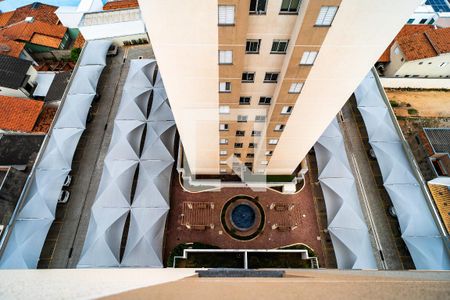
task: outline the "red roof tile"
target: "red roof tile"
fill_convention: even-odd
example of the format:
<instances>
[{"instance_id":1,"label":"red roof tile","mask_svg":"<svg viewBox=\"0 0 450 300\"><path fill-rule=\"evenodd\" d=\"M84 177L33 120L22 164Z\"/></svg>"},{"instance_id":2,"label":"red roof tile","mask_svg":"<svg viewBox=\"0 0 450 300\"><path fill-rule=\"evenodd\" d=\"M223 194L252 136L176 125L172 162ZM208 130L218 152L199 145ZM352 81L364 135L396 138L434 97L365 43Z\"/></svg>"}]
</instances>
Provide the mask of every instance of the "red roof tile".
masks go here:
<instances>
[{"instance_id":1,"label":"red roof tile","mask_svg":"<svg viewBox=\"0 0 450 300\"><path fill-rule=\"evenodd\" d=\"M0 13L0 27L6 26L10 20L14 13L14 11L12 11L10 12Z\"/></svg>"},{"instance_id":2,"label":"red roof tile","mask_svg":"<svg viewBox=\"0 0 450 300\"><path fill-rule=\"evenodd\" d=\"M37 8L33 8L33 4L21 7L16 9L7 24L9 25L23 21L28 17L34 17L35 21L40 21L51 24L58 24L59 20L55 12L58 7L44 4L41 3Z\"/></svg>"},{"instance_id":3,"label":"red roof tile","mask_svg":"<svg viewBox=\"0 0 450 300\"><path fill-rule=\"evenodd\" d=\"M16 58L20 58L19 57L23 50L25 46L25 44L21 42L18 42L6 39L1 36L0 37L0 55L4 55L11 56Z\"/></svg>"},{"instance_id":4,"label":"red roof tile","mask_svg":"<svg viewBox=\"0 0 450 300\"><path fill-rule=\"evenodd\" d=\"M4 96L0 96L0 115L2 116L0 119L0 128L6 130L13 131L26 132L30 132L32 131L41 112L44 103L41 101L32 100L28 99L11 97Z\"/></svg>"},{"instance_id":5,"label":"red roof tile","mask_svg":"<svg viewBox=\"0 0 450 300\"><path fill-rule=\"evenodd\" d=\"M425 33L427 37L435 49L439 54L447 53L450 52L450 27L446 28L441 28L429 31Z\"/></svg>"},{"instance_id":6,"label":"red roof tile","mask_svg":"<svg viewBox=\"0 0 450 300\"><path fill-rule=\"evenodd\" d=\"M434 28L434 26L432 25L405 25L400 31L394 39L383 53L381 57L379 58L378 62L390 62L390 52L391 48L395 41L396 41L400 38L406 36L416 33L422 33L426 31Z\"/></svg>"},{"instance_id":7,"label":"red roof tile","mask_svg":"<svg viewBox=\"0 0 450 300\"><path fill-rule=\"evenodd\" d=\"M48 133L49 129L51 125L57 110L57 108L55 107L44 106L43 110L38 119L33 129L33 132L38 133Z\"/></svg>"},{"instance_id":8,"label":"red roof tile","mask_svg":"<svg viewBox=\"0 0 450 300\"><path fill-rule=\"evenodd\" d=\"M103 10L112 10L130 8L134 8L139 7L139 4L137 0L120 0L116 1L108 2L104 5Z\"/></svg>"},{"instance_id":9,"label":"red roof tile","mask_svg":"<svg viewBox=\"0 0 450 300\"><path fill-rule=\"evenodd\" d=\"M61 25L50 24L40 21L35 21L30 23L25 21L6 27L0 30L0 33L4 38L12 40L29 42L33 43L32 40L35 34L39 34L41 36L47 36L53 40L49 44L46 40L40 39L34 41L35 44L57 48L58 48L64 36L67 31L67 28ZM56 47L56 39L59 39L59 43Z\"/></svg>"}]
</instances>

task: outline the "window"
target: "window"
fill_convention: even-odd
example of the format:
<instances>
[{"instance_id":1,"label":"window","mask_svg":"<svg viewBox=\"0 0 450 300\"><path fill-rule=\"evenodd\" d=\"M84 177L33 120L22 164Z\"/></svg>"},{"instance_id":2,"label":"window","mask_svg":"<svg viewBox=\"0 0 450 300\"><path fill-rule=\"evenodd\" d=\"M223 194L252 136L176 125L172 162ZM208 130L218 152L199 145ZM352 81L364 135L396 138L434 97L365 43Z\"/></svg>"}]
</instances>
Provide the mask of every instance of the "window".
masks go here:
<instances>
[{"instance_id":1,"label":"window","mask_svg":"<svg viewBox=\"0 0 450 300\"><path fill-rule=\"evenodd\" d=\"M280 11L282 13L297 13L299 9L300 0L283 0L282 3Z\"/></svg>"},{"instance_id":2,"label":"window","mask_svg":"<svg viewBox=\"0 0 450 300\"><path fill-rule=\"evenodd\" d=\"M239 102L240 105L250 105L251 97L240 97Z\"/></svg>"},{"instance_id":3,"label":"window","mask_svg":"<svg viewBox=\"0 0 450 300\"><path fill-rule=\"evenodd\" d=\"M278 143L278 139L270 139L269 141L269 145L276 145Z\"/></svg>"},{"instance_id":4,"label":"window","mask_svg":"<svg viewBox=\"0 0 450 300\"><path fill-rule=\"evenodd\" d=\"M220 131L227 131L228 129L228 124L220 124L219 127Z\"/></svg>"},{"instance_id":5,"label":"window","mask_svg":"<svg viewBox=\"0 0 450 300\"><path fill-rule=\"evenodd\" d=\"M234 146L236 148L243 148L243 143L235 143Z\"/></svg>"},{"instance_id":6,"label":"window","mask_svg":"<svg viewBox=\"0 0 450 300\"><path fill-rule=\"evenodd\" d=\"M265 154L267 156L272 156L273 152L274 151L269 150L271 151L266 151Z\"/></svg>"},{"instance_id":7,"label":"window","mask_svg":"<svg viewBox=\"0 0 450 300\"><path fill-rule=\"evenodd\" d=\"M234 153L234 155L236 158L240 158L241 157L241 153Z\"/></svg>"},{"instance_id":8,"label":"window","mask_svg":"<svg viewBox=\"0 0 450 300\"><path fill-rule=\"evenodd\" d=\"M245 136L245 131L239 130L236 131L236 136Z\"/></svg>"},{"instance_id":9,"label":"window","mask_svg":"<svg viewBox=\"0 0 450 300\"><path fill-rule=\"evenodd\" d=\"M276 83L278 78L279 73L267 72L265 73L264 82L267 83Z\"/></svg>"},{"instance_id":10,"label":"window","mask_svg":"<svg viewBox=\"0 0 450 300\"><path fill-rule=\"evenodd\" d=\"M303 83L292 83L289 90L289 93L300 93L301 90L303 86Z\"/></svg>"},{"instance_id":11,"label":"window","mask_svg":"<svg viewBox=\"0 0 450 300\"><path fill-rule=\"evenodd\" d=\"M227 154L227 150L220 150L220 156L226 156Z\"/></svg>"},{"instance_id":12,"label":"window","mask_svg":"<svg viewBox=\"0 0 450 300\"><path fill-rule=\"evenodd\" d=\"M219 64L232 64L233 60L233 52L230 50L219 50Z\"/></svg>"},{"instance_id":13,"label":"window","mask_svg":"<svg viewBox=\"0 0 450 300\"><path fill-rule=\"evenodd\" d=\"M261 165L268 165L268 161L261 161Z\"/></svg>"},{"instance_id":14,"label":"window","mask_svg":"<svg viewBox=\"0 0 450 300\"><path fill-rule=\"evenodd\" d=\"M313 65L314 62L317 56L318 52L316 51L305 51L302 56L300 63L300 65Z\"/></svg>"},{"instance_id":15,"label":"window","mask_svg":"<svg viewBox=\"0 0 450 300\"><path fill-rule=\"evenodd\" d=\"M280 124L276 124L274 128L274 131L283 131L285 126L286 125Z\"/></svg>"},{"instance_id":16,"label":"window","mask_svg":"<svg viewBox=\"0 0 450 300\"><path fill-rule=\"evenodd\" d=\"M315 25L318 26L330 26L334 18L338 8L337 6L322 6L316 21Z\"/></svg>"},{"instance_id":17,"label":"window","mask_svg":"<svg viewBox=\"0 0 450 300\"><path fill-rule=\"evenodd\" d=\"M219 106L219 114L229 114L230 112L230 106Z\"/></svg>"},{"instance_id":18,"label":"window","mask_svg":"<svg viewBox=\"0 0 450 300\"><path fill-rule=\"evenodd\" d=\"M246 53L249 54L257 54L259 53L260 45L261 40L259 39L252 39L246 41Z\"/></svg>"},{"instance_id":19,"label":"window","mask_svg":"<svg viewBox=\"0 0 450 300\"><path fill-rule=\"evenodd\" d=\"M445 67L450 63L448 62L442 62L440 65L440 67Z\"/></svg>"},{"instance_id":20,"label":"window","mask_svg":"<svg viewBox=\"0 0 450 300\"><path fill-rule=\"evenodd\" d=\"M274 40L272 45L271 52L273 54L285 54L288 46L289 40Z\"/></svg>"},{"instance_id":21,"label":"window","mask_svg":"<svg viewBox=\"0 0 450 300\"><path fill-rule=\"evenodd\" d=\"M238 115L237 118L237 122L247 122L248 118L248 116L246 115Z\"/></svg>"},{"instance_id":22,"label":"window","mask_svg":"<svg viewBox=\"0 0 450 300\"><path fill-rule=\"evenodd\" d=\"M419 23L420 24L425 24L427 21L427 19L421 19Z\"/></svg>"},{"instance_id":23,"label":"window","mask_svg":"<svg viewBox=\"0 0 450 300\"><path fill-rule=\"evenodd\" d=\"M245 83L249 83L254 82L255 74L254 72L246 72L242 73L242 82Z\"/></svg>"},{"instance_id":24,"label":"window","mask_svg":"<svg viewBox=\"0 0 450 300\"><path fill-rule=\"evenodd\" d=\"M227 163L227 161L223 160L221 160L220 163L222 165L226 165Z\"/></svg>"},{"instance_id":25,"label":"window","mask_svg":"<svg viewBox=\"0 0 450 300\"><path fill-rule=\"evenodd\" d=\"M430 25L435 23L435 20L433 18L429 21L428 25L429 23Z\"/></svg>"},{"instance_id":26,"label":"window","mask_svg":"<svg viewBox=\"0 0 450 300\"><path fill-rule=\"evenodd\" d=\"M226 93L232 92L231 91L231 82L220 82L219 85L219 92Z\"/></svg>"},{"instance_id":27,"label":"window","mask_svg":"<svg viewBox=\"0 0 450 300\"><path fill-rule=\"evenodd\" d=\"M271 103L271 99L273 98L269 97L260 97L259 104L260 105L270 105Z\"/></svg>"},{"instance_id":28,"label":"window","mask_svg":"<svg viewBox=\"0 0 450 300\"><path fill-rule=\"evenodd\" d=\"M222 138L221 140L220 138L220 143L221 145L225 145L228 144L228 139Z\"/></svg>"},{"instance_id":29,"label":"window","mask_svg":"<svg viewBox=\"0 0 450 300\"><path fill-rule=\"evenodd\" d=\"M254 153L249 153L245 156L248 158L254 158Z\"/></svg>"},{"instance_id":30,"label":"window","mask_svg":"<svg viewBox=\"0 0 450 300\"><path fill-rule=\"evenodd\" d=\"M257 136L257 137L261 136L261 131L256 131L254 130L251 132L251 136Z\"/></svg>"},{"instance_id":31,"label":"window","mask_svg":"<svg viewBox=\"0 0 450 300\"><path fill-rule=\"evenodd\" d=\"M414 18L410 18L412 19L408 19L407 24L413 24L415 20Z\"/></svg>"},{"instance_id":32,"label":"window","mask_svg":"<svg viewBox=\"0 0 450 300\"><path fill-rule=\"evenodd\" d=\"M265 122L266 118L266 116L262 115L258 115L256 116L255 117L255 122Z\"/></svg>"},{"instance_id":33,"label":"window","mask_svg":"<svg viewBox=\"0 0 450 300\"><path fill-rule=\"evenodd\" d=\"M400 51L399 47L397 46L394 50L394 54L397 55L399 55Z\"/></svg>"},{"instance_id":34,"label":"window","mask_svg":"<svg viewBox=\"0 0 450 300\"><path fill-rule=\"evenodd\" d=\"M281 113L282 114L290 114L292 111L293 107L291 106L283 106Z\"/></svg>"},{"instance_id":35,"label":"window","mask_svg":"<svg viewBox=\"0 0 450 300\"><path fill-rule=\"evenodd\" d=\"M235 7L231 5L219 5L218 10L218 24L221 25L234 25L235 13Z\"/></svg>"},{"instance_id":36,"label":"window","mask_svg":"<svg viewBox=\"0 0 450 300\"><path fill-rule=\"evenodd\" d=\"M227 170L225 169L220 169L220 173L227 173Z\"/></svg>"},{"instance_id":37,"label":"window","mask_svg":"<svg viewBox=\"0 0 450 300\"><path fill-rule=\"evenodd\" d=\"M255 143L249 143L249 148L256 148L257 144Z\"/></svg>"},{"instance_id":38,"label":"window","mask_svg":"<svg viewBox=\"0 0 450 300\"><path fill-rule=\"evenodd\" d=\"M249 10L250 14L265 14L266 12L266 8L267 0L251 0L250 2L250 6Z\"/></svg>"}]
</instances>

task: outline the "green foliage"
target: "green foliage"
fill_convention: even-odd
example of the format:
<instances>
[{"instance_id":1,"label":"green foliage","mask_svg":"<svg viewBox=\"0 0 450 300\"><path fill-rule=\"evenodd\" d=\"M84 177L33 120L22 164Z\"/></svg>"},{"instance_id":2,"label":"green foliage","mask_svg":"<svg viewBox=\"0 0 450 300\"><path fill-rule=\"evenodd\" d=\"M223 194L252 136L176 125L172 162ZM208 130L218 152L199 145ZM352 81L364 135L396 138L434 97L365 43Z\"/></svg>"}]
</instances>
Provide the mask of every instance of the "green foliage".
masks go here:
<instances>
[{"instance_id":1,"label":"green foliage","mask_svg":"<svg viewBox=\"0 0 450 300\"><path fill-rule=\"evenodd\" d=\"M392 100L391 102L390 100L390 103L393 108L398 107L399 107L399 103L396 101Z\"/></svg>"},{"instance_id":2,"label":"green foliage","mask_svg":"<svg viewBox=\"0 0 450 300\"><path fill-rule=\"evenodd\" d=\"M418 111L417 110L413 108L410 108L406 111L408 111L408 114L413 115L417 115L418 113Z\"/></svg>"},{"instance_id":3,"label":"green foliage","mask_svg":"<svg viewBox=\"0 0 450 300\"><path fill-rule=\"evenodd\" d=\"M73 48L71 51L71 56L70 56L72 61L74 62L78 62L77 61L79 57L81 52L81 48Z\"/></svg>"}]
</instances>

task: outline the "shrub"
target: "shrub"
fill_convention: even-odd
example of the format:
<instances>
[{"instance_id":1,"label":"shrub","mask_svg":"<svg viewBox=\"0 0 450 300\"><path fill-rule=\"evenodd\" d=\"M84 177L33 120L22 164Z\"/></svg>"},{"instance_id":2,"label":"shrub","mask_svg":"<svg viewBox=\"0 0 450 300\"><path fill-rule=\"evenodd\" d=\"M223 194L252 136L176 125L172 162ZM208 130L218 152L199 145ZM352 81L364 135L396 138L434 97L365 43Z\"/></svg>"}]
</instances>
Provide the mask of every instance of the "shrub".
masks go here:
<instances>
[{"instance_id":1,"label":"shrub","mask_svg":"<svg viewBox=\"0 0 450 300\"><path fill-rule=\"evenodd\" d=\"M74 62L78 62L77 61L81 52L81 48L73 48L71 51L70 59Z\"/></svg>"},{"instance_id":2,"label":"shrub","mask_svg":"<svg viewBox=\"0 0 450 300\"><path fill-rule=\"evenodd\" d=\"M393 100L391 101L390 102L390 103L393 108L401 106L399 104L399 103Z\"/></svg>"},{"instance_id":3,"label":"shrub","mask_svg":"<svg viewBox=\"0 0 450 300\"><path fill-rule=\"evenodd\" d=\"M418 113L418 111L417 110L413 108L409 108L408 110L408 114L413 115L417 115Z\"/></svg>"}]
</instances>

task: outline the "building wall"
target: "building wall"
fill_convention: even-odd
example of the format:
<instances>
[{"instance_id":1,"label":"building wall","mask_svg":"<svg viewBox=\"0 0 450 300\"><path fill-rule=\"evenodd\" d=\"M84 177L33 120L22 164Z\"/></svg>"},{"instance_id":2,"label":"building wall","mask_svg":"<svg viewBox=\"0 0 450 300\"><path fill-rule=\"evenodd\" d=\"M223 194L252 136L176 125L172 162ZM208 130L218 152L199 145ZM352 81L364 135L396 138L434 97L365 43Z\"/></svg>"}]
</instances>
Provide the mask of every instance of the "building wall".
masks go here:
<instances>
[{"instance_id":1,"label":"building wall","mask_svg":"<svg viewBox=\"0 0 450 300\"><path fill-rule=\"evenodd\" d=\"M448 233L450 233L450 186L428 182L428 186L432 195L439 212L442 220L445 226Z\"/></svg>"},{"instance_id":2,"label":"building wall","mask_svg":"<svg viewBox=\"0 0 450 300\"><path fill-rule=\"evenodd\" d=\"M28 98L29 96L29 92L28 94L25 90L19 89L15 90L13 89L2 87L0 87L0 95L5 96L15 97L22 98Z\"/></svg>"},{"instance_id":3,"label":"building wall","mask_svg":"<svg viewBox=\"0 0 450 300\"><path fill-rule=\"evenodd\" d=\"M218 164L222 160L239 151L243 162L253 162L256 171L264 171L269 174L291 174L296 168L319 137L418 5L420 0L379 1L363 0L303 0L298 14L281 14L280 9L282 0L269 0L265 15L249 15L249 1L225 0L161 1L139 1L153 48L160 67L188 161L194 173L216 173L224 167ZM340 6L332 26L320 27L315 25L321 6ZM236 5L235 24L230 26L218 26L218 5ZM249 142L257 142L250 135L251 130L266 130L267 134L259 142L255 160L245 158L247 153L255 153L255 149L248 148ZM287 54L270 54L273 39L290 39ZM313 66L298 66L303 51L319 50L319 54ZM262 39L259 54L245 54L245 39ZM233 65L218 65L218 50L233 50ZM264 73L273 71L280 73L277 83L263 83ZM221 80L231 82L232 88L230 93L218 93L218 84ZM303 82L304 86L300 94L288 94L291 82ZM255 83L241 83L242 71L255 72ZM267 114L268 124L254 124L254 115ZM258 105L260 95L272 97L271 106ZM251 104L244 107L239 105L239 96L251 96ZM230 105L230 114L218 115L218 105ZM293 105L294 109L291 115L279 114L284 105ZM248 122L237 123L237 114L248 115ZM286 125L284 132L276 132L272 129L277 124ZM218 132L219 123L229 124L228 131ZM245 137L235 137L235 130L245 130ZM234 142L242 142L245 146L241 149L234 149ZM219 138L228 138L228 145L219 145ZM268 139L278 139L278 145L268 145ZM219 149L227 150L227 156L219 157ZM266 170L260 163L264 160L270 160ZM273 151L273 157L264 157L267 150Z\"/></svg>"},{"instance_id":4,"label":"building wall","mask_svg":"<svg viewBox=\"0 0 450 300\"><path fill-rule=\"evenodd\" d=\"M433 78L450 77L450 52L445 54L434 57L405 62L399 66L397 70L394 70L395 66L389 67L389 73L394 77L418 77Z\"/></svg>"}]
</instances>

